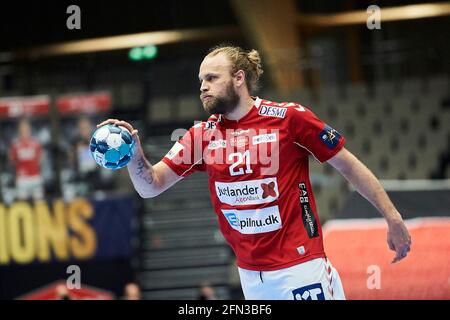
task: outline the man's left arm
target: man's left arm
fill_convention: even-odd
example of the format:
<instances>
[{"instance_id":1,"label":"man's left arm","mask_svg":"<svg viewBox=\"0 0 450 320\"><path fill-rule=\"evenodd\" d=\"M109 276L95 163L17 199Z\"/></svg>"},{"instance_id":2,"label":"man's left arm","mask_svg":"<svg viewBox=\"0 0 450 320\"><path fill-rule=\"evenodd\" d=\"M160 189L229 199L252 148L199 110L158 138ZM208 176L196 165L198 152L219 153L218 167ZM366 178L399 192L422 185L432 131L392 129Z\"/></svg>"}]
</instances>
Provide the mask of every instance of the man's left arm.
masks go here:
<instances>
[{"instance_id":1,"label":"man's left arm","mask_svg":"<svg viewBox=\"0 0 450 320\"><path fill-rule=\"evenodd\" d=\"M410 250L411 238L400 214L391 201L380 183L373 173L360 161L350 152L346 148L342 148L337 154L327 161L343 175L363 197L367 199L385 218L388 225L388 237L387 241L390 249L396 252L396 255L392 262L394 263L406 257Z\"/></svg>"}]
</instances>

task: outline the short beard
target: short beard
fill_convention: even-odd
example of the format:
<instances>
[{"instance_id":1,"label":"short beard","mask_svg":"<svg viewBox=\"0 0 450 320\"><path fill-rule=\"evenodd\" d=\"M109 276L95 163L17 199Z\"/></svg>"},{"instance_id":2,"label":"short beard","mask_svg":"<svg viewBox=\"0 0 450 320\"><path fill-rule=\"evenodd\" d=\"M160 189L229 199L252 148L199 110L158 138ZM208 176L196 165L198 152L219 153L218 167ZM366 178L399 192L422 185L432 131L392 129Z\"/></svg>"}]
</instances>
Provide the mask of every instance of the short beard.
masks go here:
<instances>
[{"instance_id":1,"label":"short beard","mask_svg":"<svg viewBox=\"0 0 450 320\"><path fill-rule=\"evenodd\" d=\"M203 103L204 109L210 114L226 114L230 113L236 109L238 105L240 100L239 96L234 89L232 83L226 88L226 95L219 97L212 97L209 102Z\"/></svg>"}]
</instances>

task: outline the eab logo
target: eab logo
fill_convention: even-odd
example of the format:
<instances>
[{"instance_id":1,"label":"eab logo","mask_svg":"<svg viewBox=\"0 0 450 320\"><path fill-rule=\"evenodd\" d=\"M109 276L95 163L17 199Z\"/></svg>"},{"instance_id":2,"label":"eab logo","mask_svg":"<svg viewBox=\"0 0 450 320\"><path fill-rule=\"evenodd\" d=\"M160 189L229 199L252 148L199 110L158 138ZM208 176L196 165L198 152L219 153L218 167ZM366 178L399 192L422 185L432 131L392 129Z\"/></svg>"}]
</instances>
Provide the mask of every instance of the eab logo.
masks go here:
<instances>
[{"instance_id":1,"label":"eab logo","mask_svg":"<svg viewBox=\"0 0 450 320\"><path fill-rule=\"evenodd\" d=\"M259 115L266 116L268 116L280 118L284 118L286 114L287 110L287 108L281 107L275 107L262 105L259 109Z\"/></svg>"},{"instance_id":2,"label":"eab logo","mask_svg":"<svg viewBox=\"0 0 450 320\"><path fill-rule=\"evenodd\" d=\"M325 298L322 287L321 283L317 283L311 285L299 288L292 291L294 299L295 300L325 300Z\"/></svg>"}]
</instances>

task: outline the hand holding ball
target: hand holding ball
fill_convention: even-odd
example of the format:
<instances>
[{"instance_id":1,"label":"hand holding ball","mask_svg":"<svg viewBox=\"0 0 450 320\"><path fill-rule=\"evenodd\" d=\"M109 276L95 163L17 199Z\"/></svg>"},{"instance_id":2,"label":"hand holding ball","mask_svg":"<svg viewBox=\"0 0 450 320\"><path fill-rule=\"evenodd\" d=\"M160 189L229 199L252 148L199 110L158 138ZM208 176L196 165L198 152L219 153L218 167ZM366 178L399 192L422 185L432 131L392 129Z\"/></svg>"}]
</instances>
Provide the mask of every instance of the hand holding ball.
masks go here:
<instances>
[{"instance_id":1,"label":"hand holding ball","mask_svg":"<svg viewBox=\"0 0 450 320\"><path fill-rule=\"evenodd\" d=\"M135 148L135 143L129 131L124 127L111 124L107 124L100 127L94 132L90 141L90 151L96 163L105 168L116 170L125 167L133 156Z\"/></svg>"}]
</instances>

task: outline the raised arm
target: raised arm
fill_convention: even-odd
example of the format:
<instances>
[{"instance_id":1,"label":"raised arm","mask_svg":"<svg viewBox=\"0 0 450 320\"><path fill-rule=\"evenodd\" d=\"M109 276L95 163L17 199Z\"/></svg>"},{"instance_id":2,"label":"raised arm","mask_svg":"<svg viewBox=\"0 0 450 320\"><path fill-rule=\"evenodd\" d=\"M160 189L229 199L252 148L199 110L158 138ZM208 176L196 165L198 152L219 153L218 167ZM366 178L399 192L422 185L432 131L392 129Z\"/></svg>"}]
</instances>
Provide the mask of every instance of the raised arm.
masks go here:
<instances>
[{"instance_id":1,"label":"raised arm","mask_svg":"<svg viewBox=\"0 0 450 320\"><path fill-rule=\"evenodd\" d=\"M365 198L383 215L387 222L388 226L388 244L390 249L396 252L396 256L392 262L396 262L404 258L410 250L411 238L400 214L391 201L379 181L369 169L351 153L343 147L335 156L327 161L336 169L348 180L361 195Z\"/></svg>"},{"instance_id":2,"label":"raised arm","mask_svg":"<svg viewBox=\"0 0 450 320\"><path fill-rule=\"evenodd\" d=\"M107 124L114 124L125 127L130 131L135 142L135 154L128 164L127 168L134 187L140 196L144 198L150 198L158 195L169 188L183 178L178 176L171 168L161 161L154 165L152 165L147 159L144 154L137 130L132 127L129 123L115 119L109 119L97 125L97 127Z\"/></svg>"}]
</instances>

